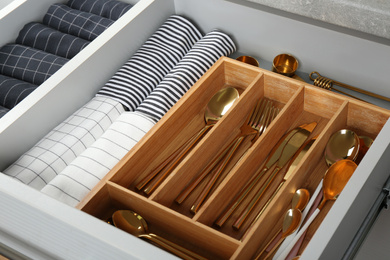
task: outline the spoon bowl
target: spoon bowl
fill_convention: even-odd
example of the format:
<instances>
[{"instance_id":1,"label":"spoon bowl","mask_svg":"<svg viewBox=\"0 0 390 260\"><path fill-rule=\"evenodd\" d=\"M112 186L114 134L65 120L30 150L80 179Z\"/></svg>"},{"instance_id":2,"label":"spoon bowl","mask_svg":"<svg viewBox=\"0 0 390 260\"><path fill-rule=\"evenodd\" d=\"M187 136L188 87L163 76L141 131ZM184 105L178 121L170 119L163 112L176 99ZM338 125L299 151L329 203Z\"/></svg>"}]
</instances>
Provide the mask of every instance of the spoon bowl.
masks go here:
<instances>
[{"instance_id":1,"label":"spoon bowl","mask_svg":"<svg viewBox=\"0 0 390 260\"><path fill-rule=\"evenodd\" d=\"M354 131L346 129L342 129L333 134L330 138L326 146L325 151L325 159L328 167L340 160L347 159L355 161L358 155L360 146L360 140L358 136Z\"/></svg>"},{"instance_id":2,"label":"spoon bowl","mask_svg":"<svg viewBox=\"0 0 390 260\"><path fill-rule=\"evenodd\" d=\"M348 159L344 159L336 162L327 170L323 179L323 199L321 203L318 207L318 209L322 209L325 204L327 200L336 200L342 191L357 167L356 163Z\"/></svg>"},{"instance_id":3,"label":"spoon bowl","mask_svg":"<svg viewBox=\"0 0 390 260\"><path fill-rule=\"evenodd\" d=\"M292 208L300 210L302 212L308 203L310 199L310 194L308 190L306 189L298 189L294 194L293 198L292 199Z\"/></svg>"},{"instance_id":4,"label":"spoon bowl","mask_svg":"<svg viewBox=\"0 0 390 260\"><path fill-rule=\"evenodd\" d=\"M286 213L284 217L283 223L282 234L281 238L278 241L272 248L265 257L264 259L268 259L279 246L283 241L286 237L295 232L301 223L302 215L301 211L299 209L293 208L295 209L289 209ZM257 258L261 257L260 256L259 254Z\"/></svg>"},{"instance_id":5,"label":"spoon bowl","mask_svg":"<svg viewBox=\"0 0 390 260\"><path fill-rule=\"evenodd\" d=\"M112 216L112 221L114 225L118 228L131 234L137 237L146 239L159 246L184 259L205 259L197 254L178 245L166 239L156 235L152 233L148 233L148 226L146 220L140 215L130 210L117 210Z\"/></svg>"},{"instance_id":6,"label":"spoon bowl","mask_svg":"<svg viewBox=\"0 0 390 260\"><path fill-rule=\"evenodd\" d=\"M224 115L230 108L237 99L239 97L239 93L236 88L232 87L227 87L220 90L216 93L214 95L207 104L205 112L205 119L206 125L213 124L214 124L224 116Z\"/></svg>"}]
</instances>

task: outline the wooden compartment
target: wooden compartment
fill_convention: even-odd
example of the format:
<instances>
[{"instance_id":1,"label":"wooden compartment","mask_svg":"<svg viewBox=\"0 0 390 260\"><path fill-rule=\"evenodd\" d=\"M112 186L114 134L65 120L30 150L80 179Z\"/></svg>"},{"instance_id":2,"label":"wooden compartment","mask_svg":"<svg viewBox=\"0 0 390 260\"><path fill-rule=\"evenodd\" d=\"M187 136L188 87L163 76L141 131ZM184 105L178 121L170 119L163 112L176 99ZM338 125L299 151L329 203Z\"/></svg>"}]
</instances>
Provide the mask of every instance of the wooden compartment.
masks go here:
<instances>
[{"instance_id":1,"label":"wooden compartment","mask_svg":"<svg viewBox=\"0 0 390 260\"><path fill-rule=\"evenodd\" d=\"M249 259L272 238L281 227L282 217L291 204L293 193L300 188L305 188L313 193L327 169L324 157L324 150L329 137L338 130L347 128L353 130L359 135L367 135L374 139L390 115L389 111L358 101L325 91L292 79L227 58L221 58L108 175L104 181L83 201L78 205L82 210L103 220L108 218L116 209L130 209L139 213L147 219L156 232L210 259ZM279 184L287 168L283 167L252 212L239 230L233 229L231 225L244 205L239 207L222 227L215 227L214 222L222 212L263 164L271 150L285 133L303 124L308 124L316 121L317 125L308 139L316 137L316 141L295 170L257 220L253 221ZM202 182L181 206L176 203L175 199L191 180L204 169L213 157L240 133L240 129L257 100L264 97L273 101L281 110L279 114L252 146L249 141L243 143L242 149L227 167L223 178L195 215L189 211L191 205L202 188ZM232 107L149 197L145 196L133 187L138 180L157 166L171 153L206 124L203 119L204 109L211 96L217 91L227 85L235 86L240 89L240 97ZM311 225L302 251L332 206L332 201L321 212L316 222Z\"/></svg>"}]
</instances>

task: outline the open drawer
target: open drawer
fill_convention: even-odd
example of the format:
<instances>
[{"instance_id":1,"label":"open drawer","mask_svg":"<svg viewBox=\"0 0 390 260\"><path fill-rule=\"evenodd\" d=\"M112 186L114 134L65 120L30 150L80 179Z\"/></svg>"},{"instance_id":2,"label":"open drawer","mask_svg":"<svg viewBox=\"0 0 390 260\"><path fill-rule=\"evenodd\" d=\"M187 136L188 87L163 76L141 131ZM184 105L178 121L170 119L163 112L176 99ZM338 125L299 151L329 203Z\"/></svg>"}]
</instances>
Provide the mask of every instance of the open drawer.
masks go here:
<instances>
[{"instance_id":1,"label":"open drawer","mask_svg":"<svg viewBox=\"0 0 390 260\"><path fill-rule=\"evenodd\" d=\"M293 193L300 188L306 188L312 194L327 170L324 155L324 150L330 136L338 130L347 128L353 130L359 135L364 135L375 139L390 116L390 111L373 106L363 102L344 98L303 83L227 58L222 58L216 63L121 162L78 207L84 211L103 220L107 220L114 211L120 209L130 209L140 214L147 220L154 232L172 240L209 259L251 259L259 248L263 247L280 228L283 215L290 206ZM257 221L253 220L281 181L283 169L239 230L231 228L234 215L220 228L215 226L214 222L228 204L257 170L261 168L267 156L285 132L300 125L314 122L318 123L311 136L318 136L312 147ZM250 147L237 163L233 165L196 214L190 212L191 206L198 194L202 184L179 206L174 200L191 180L199 174L219 151L234 139L257 100L264 97L272 101L282 109L266 130ZM240 90L241 94L238 100L227 114L216 124L190 153L151 195L147 197L135 188L137 182L146 174L155 168L172 152L204 125L203 115L207 103L213 93L226 86L234 86ZM334 202L327 204L318 217L319 221L324 218ZM317 221L308 231L308 238L314 234L321 222Z\"/></svg>"},{"instance_id":2,"label":"open drawer","mask_svg":"<svg viewBox=\"0 0 390 260\"><path fill-rule=\"evenodd\" d=\"M351 128L359 133L375 137L375 141L336 202L327 204L322 214L323 220L310 230L301 259L340 259L388 177L390 149L388 111L383 109L311 86L307 84L229 59L222 59L177 104L127 155L88 196L75 210L0 174L0 197L5 209L0 216L0 240L8 247L32 258L71 258L90 257L96 259L118 258L169 259L173 256L103 222L117 209L131 209L143 215L149 222L151 231L164 235L198 253L211 258L250 259L272 236L280 225L282 215L289 206L293 194L297 188L306 187L312 192L320 181L326 168L323 156L324 147L331 134L342 128ZM205 32L218 27L232 35L239 49L233 57L243 54L260 57L261 66L270 70L270 61L281 52L290 52L300 59L302 72L308 73L316 68L324 74L360 87L375 86L376 92L389 97L383 77L390 53L389 46L270 13L265 11L220 0L141 0L125 17L70 62L43 85L41 89L0 120L0 170L5 168L51 129L88 100L167 17L174 12L190 19ZM299 125L313 121L318 123L312 136L318 135L317 140L309 152L258 221L244 233L236 232L227 225L220 229L212 225L214 220L256 170L260 167L275 144L285 132ZM176 206L174 200L185 186L220 148L233 140L255 102L263 96L275 101L281 110L275 120L239 162L235 165L197 214L193 215L185 209ZM209 98L225 84L239 86L241 93L239 100L180 165L151 196L146 197L134 190L134 182L153 168L180 143L204 125L203 110ZM38 1L28 0L0 21L2 30L6 29L4 23L14 15L18 18ZM191 104L190 116L180 117ZM387 108L388 103L367 99ZM326 46L324 53L318 53L318 46ZM293 41L300 44L285 43L286 36ZM47 109L54 106L62 109ZM38 8L30 13L38 12Z\"/></svg>"}]
</instances>

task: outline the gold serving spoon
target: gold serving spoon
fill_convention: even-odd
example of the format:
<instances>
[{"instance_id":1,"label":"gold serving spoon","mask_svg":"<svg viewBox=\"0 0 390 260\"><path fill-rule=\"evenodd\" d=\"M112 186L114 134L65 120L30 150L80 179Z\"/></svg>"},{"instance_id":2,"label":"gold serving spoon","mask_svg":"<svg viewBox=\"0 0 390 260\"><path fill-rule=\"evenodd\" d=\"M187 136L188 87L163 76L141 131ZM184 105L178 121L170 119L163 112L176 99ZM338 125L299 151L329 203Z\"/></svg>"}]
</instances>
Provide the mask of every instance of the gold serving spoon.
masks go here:
<instances>
[{"instance_id":1,"label":"gold serving spoon","mask_svg":"<svg viewBox=\"0 0 390 260\"><path fill-rule=\"evenodd\" d=\"M342 129L334 133L330 138L326 146L325 151L325 159L328 166L330 166L339 160L344 159L349 159L355 161L358 155L360 146L360 140L358 135L354 131L346 129Z\"/></svg>"},{"instance_id":2,"label":"gold serving spoon","mask_svg":"<svg viewBox=\"0 0 390 260\"><path fill-rule=\"evenodd\" d=\"M131 234L137 237L146 239L159 246L180 257L184 259L200 259L205 260L205 258L172 242L164 238L148 232L148 227L147 223L144 218L140 215L130 210L117 210L112 216L112 221L114 225L118 228Z\"/></svg>"},{"instance_id":3,"label":"gold serving spoon","mask_svg":"<svg viewBox=\"0 0 390 260\"><path fill-rule=\"evenodd\" d=\"M220 90L216 93L214 95L207 104L204 116L206 125L194 136L190 139L181 147L172 154L162 163L136 185L136 189L140 190L144 189L144 192L149 196L158 186L173 170L194 146L223 116L230 108L239 97L239 93L237 89L233 87L227 87ZM156 177L165 169L166 169L161 176Z\"/></svg>"}]
</instances>

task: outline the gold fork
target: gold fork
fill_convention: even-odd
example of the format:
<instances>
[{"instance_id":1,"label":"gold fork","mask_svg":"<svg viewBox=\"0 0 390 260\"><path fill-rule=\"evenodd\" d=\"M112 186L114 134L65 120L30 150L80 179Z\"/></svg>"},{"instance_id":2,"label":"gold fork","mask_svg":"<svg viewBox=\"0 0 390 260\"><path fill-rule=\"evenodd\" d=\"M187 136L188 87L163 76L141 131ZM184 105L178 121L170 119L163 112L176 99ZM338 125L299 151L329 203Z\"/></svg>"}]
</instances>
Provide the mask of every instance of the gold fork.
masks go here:
<instances>
[{"instance_id":1,"label":"gold fork","mask_svg":"<svg viewBox=\"0 0 390 260\"><path fill-rule=\"evenodd\" d=\"M196 187L212 170L218 163L221 163L218 168L214 173L192 207L191 208L192 213L196 213L203 202L210 192L212 188L237 149L243 141L245 137L252 135L257 135L252 140L252 145L257 138L257 137L263 133L275 116L278 110L273 107L272 102L262 98L256 105L245 122L240 129L240 133L233 141L233 142L224 149L202 172L176 199L177 203L181 204Z\"/></svg>"}]
</instances>

